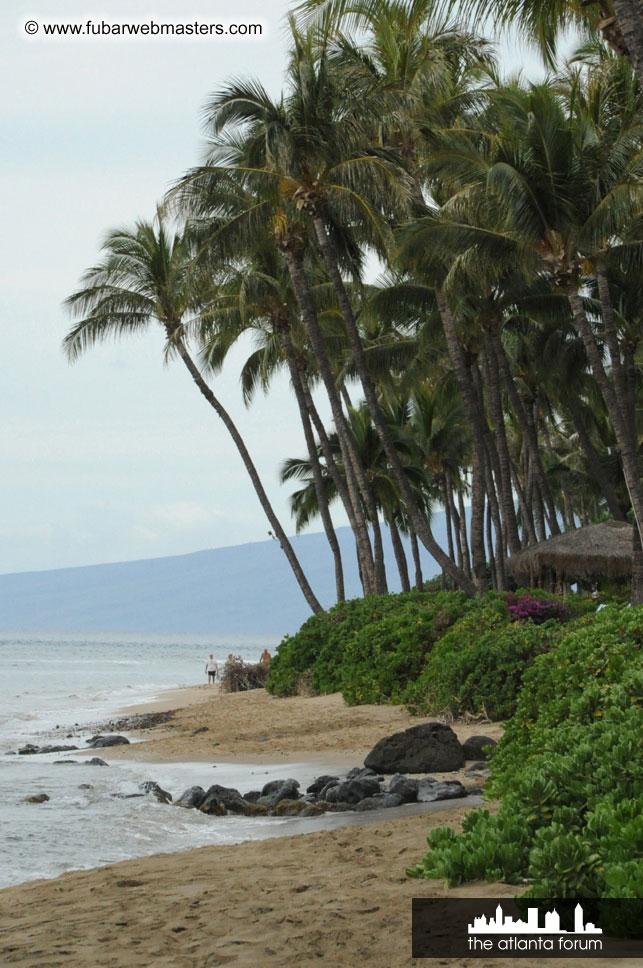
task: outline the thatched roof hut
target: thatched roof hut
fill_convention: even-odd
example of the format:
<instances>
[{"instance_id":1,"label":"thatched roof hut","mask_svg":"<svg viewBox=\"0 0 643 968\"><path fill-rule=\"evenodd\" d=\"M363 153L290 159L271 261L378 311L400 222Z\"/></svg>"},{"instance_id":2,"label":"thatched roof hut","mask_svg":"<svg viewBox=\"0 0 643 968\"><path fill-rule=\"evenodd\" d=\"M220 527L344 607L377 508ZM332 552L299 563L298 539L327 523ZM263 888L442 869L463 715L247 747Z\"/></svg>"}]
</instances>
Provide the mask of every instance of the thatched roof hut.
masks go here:
<instances>
[{"instance_id":1,"label":"thatched roof hut","mask_svg":"<svg viewBox=\"0 0 643 968\"><path fill-rule=\"evenodd\" d=\"M602 523L588 526L553 537L510 557L507 562L507 569L517 580L533 586L564 582L612 580L623 581L631 579L632 567L632 526L626 522L607 521Z\"/></svg>"}]
</instances>

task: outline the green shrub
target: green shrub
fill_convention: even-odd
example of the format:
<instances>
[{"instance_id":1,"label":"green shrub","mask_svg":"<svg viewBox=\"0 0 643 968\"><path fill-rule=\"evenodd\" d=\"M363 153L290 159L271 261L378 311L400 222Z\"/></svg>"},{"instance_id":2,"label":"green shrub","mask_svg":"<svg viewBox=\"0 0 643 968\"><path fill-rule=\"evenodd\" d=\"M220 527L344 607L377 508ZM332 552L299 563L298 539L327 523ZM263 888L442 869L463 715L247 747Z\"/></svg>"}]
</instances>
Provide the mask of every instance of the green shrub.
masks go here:
<instances>
[{"instance_id":1,"label":"green shrub","mask_svg":"<svg viewBox=\"0 0 643 968\"><path fill-rule=\"evenodd\" d=\"M515 713L491 761L492 779L487 794L504 796L496 817L483 809L467 816L461 835L436 830L429 839L430 852L406 873L416 877L444 877L450 885L477 878L528 884L527 897L643 897L643 650L643 607L631 609L611 606L594 616L584 618L565 631L556 647L537 658L525 674ZM625 930L625 923L613 925L613 930Z\"/></svg>"},{"instance_id":2,"label":"green shrub","mask_svg":"<svg viewBox=\"0 0 643 968\"><path fill-rule=\"evenodd\" d=\"M459 617L477 606L461 592L436 592L400 602L397 608L351 635L345 642L341 680L342 695L349 704L390 702L399 702L402 694L408 683L419 675L427 655L437 640Z\"/></svg>"},{"instance_id":3,"label":"green shrub","mask_svg":"<svg viewBox=\"0 0 643 968\"><path fill-rule=\"evenodd\" d=\"M512 621L504 601L499 597L490 595L456 622L439 641L431 652L421 673L406 689L403 698L411 712L429 714L447 710L453 715L486 713L490 719L505 719L513 714L524 674L536 657L554 646L562 633L560 622L552 619L541 625Z\"/></svg>"},{"instance_id":4,"label":"green shrub","mask_svg":"<svg viewBox=\"0 0 643 968\"><path fill-rule=\"evenodd\" d=\"M271 662L266 688L274 695L285 696L296 694L300 675L306 672L310 673L310 682L313 690L324 693L338 691L341 687L342 670L346 645L352 635L380 619L389 612L397 610L407 602L427 600L431 597L428 593L412 592L407 594L374 596L346 601L338 604L329 610L310 617L295 635L284 638Z\"/></svg>"}]
</instances>

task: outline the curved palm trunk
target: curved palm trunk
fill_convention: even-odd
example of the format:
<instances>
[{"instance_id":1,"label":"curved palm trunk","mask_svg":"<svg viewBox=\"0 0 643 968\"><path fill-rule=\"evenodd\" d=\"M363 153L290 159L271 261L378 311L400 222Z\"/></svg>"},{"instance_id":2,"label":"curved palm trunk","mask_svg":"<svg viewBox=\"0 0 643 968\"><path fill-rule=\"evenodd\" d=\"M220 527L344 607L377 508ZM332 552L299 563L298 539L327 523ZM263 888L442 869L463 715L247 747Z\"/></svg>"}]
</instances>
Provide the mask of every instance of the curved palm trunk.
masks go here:
<instances>
[{"instance_id":1,"label":"curved palm trunk","mask_svg":"<svg viewBox=\"0 0 643 968\"><path fill-rule=\"evenodd\" d=\"M388 523L395 557L400 577L402 592L410 592L410 582L407 562L405 553L399 531L394 521L392 516Z\"/></svg>"},{"instance_id":2,"label":"curved palm trunk","mask_svg":"<svg viewBox=\"0 0 643 968\"><path fill-rule=\"evenodd\" d=\"M318 613L324 610L313 592L291 544L282 527L271 505L252 460L243 440L230 416L205 381L181 340L175 338L174 345L199 390L223 422L231 436L241 457L262 507L287 558L302 592L313 612ZM167 326L168 336L172 340L174 331Z\"/></svg>"},{"instance_id":3,"label":"curved palm trunk","mask_svg":"<svg viewBox=\"0 0 643 968\"><path fill-rule=\"evenodd\" d=\"M643 604L643 584L640 580L640 574L643 570L643 560L638 560L639 556L643 559L641 552L641 528L643 524L643 490L639 473L637 453L631 430L631 421L625 416L634 409L634 401L619 399L622 388L619 383L611 384L603 365L597 343L586 315L581 297L574 284L571 280L567 288L567 294L572 310L575 324L581 336L595 378L600 390L613 426L619 450L626 484L634 513L635 527L640 536L633 543L633 553L635 557L633 563L632 604Z\"/></svg>"},{"instance_id":4,"label":"curved palm trunk","mask_svg":"<svg viewBox=\"0 0 643 968\"><path fill-rule=\"evenodd\" d=\"M485 474L484 433L480 425L480 413L471 371L467 366L450 309L443 293L438 291L436 296L449 356L468 419L472 452L472 471L470 540L473 578L479 590L484 591L487 584L484 530L485 488Z\"/></svg>"},{"instance_id":5,"label":"curved palm trunk","mask_svg":"<svg viewBox=\"0 0 643 968\"><path fill-rule=\"evenodd\" d=\"M458 498L458 506L461 525L461 539L464 563L464 570L467 575L471 576L472 572L471 558L467 533L466 510L464 504L464 499L462 490L458 490L457 494Z\"/></svg>"},{"instance_id":6,"label":"curved palm trunk","mask_svg":"<svg viewBox=\"0 0 643 968\"><path fill-rule=\"evenodd\" d=\"M449 557L456 561L454 541L453 538L453 524L451 512L451 507L448 498L446 486L446 482L443 478L440 488L442 495L442 501L445 511L445 518L447 538L447 544Z\"/></svg>"},{"instance_id":7,"label":"curved palm trunk","mask_svg":"<svg viewBox=\"0 0 643 968\"><path fill-rule=\"evenodd\" d=\"M326 351L323 338L312 299L308 287L300 257L290 250L284 250L286 260L300 306L308 334L311 340L329 398L340 444L345 452L345 463L347 470L352 467L368 514L373 534L372 563L372 589L379 594L387 594L387 588L381 531L376 501L353 440L352 430L345 417ZM371 548L369 540L367 549Z\"/></svg>"},{"instance_id":8,"label":"curved palm trunk","mask_svg":"<svg viewBox=\"0 0 643 968\"><path fill-rule=\"evenodd\" d=\"M359 474L350 432L347 426L317 318L314 305L300 259L285 245L282 249L301 313L330 403L346 471L346 479L357 528L355 535L357 545L359 549L361 571L368 594L376 591L375 572L372 550L359 496L356 489L353 474Z\"/></svg>"},{"instance_id":9,"label":"curved palm trunk","mask_svg":"<svg viewBox=\"0 0 643 968\"><path fill-rule=\"evenodd\" d=\"M283 319L280 326L292 383L299 409L301 422L308 451L319 510L323 525L334 560L337 602L345 600L345 593L342 558L325 491L322 470L318 455L302 385L302 381L290 332L289 322Z\"/></svg>"},{"instance_id":10,"label":"curved palm trunk","mask_svg":"<svg viewBox=\"0 0 643 968\"><path fill-rule=\"evenodd\" d=\"M581 406L577 398L572 394L566 400L566 405L579 438L590 473L599 486L602 494L614 519L624 521L625 517L619 504L613 487L602 466L599 455L593 443L583 415Z\"/></svg>"},{"instance_id":11,"label":"curved palm trunk","mask_svg":"<svg viewBox=\"0 0 643 968\"><path fill-rule=\"evenodd\" d=\"M366 403L396 481L417 535L439 564L467 594L474 596L478 590L476 586L447 555L434 538L430 526L420 512L405 471L396 449L394 440L381 409L370 375L364 351L351 306L339 269L337 258L323 220L318 213L312 213L313 223L320 246L344 320L353 356L361 381Z\"/></svg>"},{"instance_id":12,"label":"curved palm trunk","mask_svg":"<svg viewBox=\"0 0 643 968\"><path fill-rule=\"evenodd\" d=\"M366 581L362 568L360 546L357 539L358 527L345 478L338 468L327 433L313 400L307 380L302 373L302 387L311 421L317 433L327 469L342 500L355 539L358 570L364 596L372 592Z\"/></svg>"},{"instance_id":13,"label":"curved palm trunk","mask_svg":"<svg viewBox=\"0 0 643 968\"><path fill-rule=\"evenodd\" d=\"M597 343L587 318L581 298L573 283L569 283L567 293L574 317L575 324L581 336L595 378L600 390L613 426L620 452L625 476L639 530L643 519L643 492L638 470L638 462L631 437L629 422L623 415L633 408L628 400L620 401L618 385L611 385L603 365Z\"/></svg>"},{"instance_id":14,"label":"curved palm trunk","mask_svg":"<svg viewBox=\"0 0 643 968\"><path fill-rule=\"evenodd\" d=\"M512 460L510 464L513 486L516 493L522 517L524 533L527 535L527 541L522 542L525 544L529 543L533 544L537 543L538 539L536 535L533 513L533 508L529 506L525 495L525 491L520 480L517 470Z\"/></svg>"},{"instance_id":15,"label":"curved palm trunk","mask_svg":"<svg viewBox=\"0 0 643 968\"><path fill-rule=\"evenodd\" d=\"M628 49L628 57L640 81L643 85L643 2L639 0L612 0L614 11L622 34Z\"/></svg>"},{"instance_id":16,"label":"curved palm trunk","mask_svg":"<svg viewBox=\"0 0 643 968\"><path fill-rule=\"evenodd\" d=\"M419 591L423 591L423 579L417 535L411 525L409 528L409 533L411 544L415 575L415 588Z\"/></svg>"},{"instance_id":17,"label":"curved palm trunk","mask_svg":"<svg viewBox=\"0 0 643 968\"><path fill-rule=\"evenodd\" d=\"M495 572L495 581L494 586L496 590L504 590L506 582L504 565L506 552L506 543L498 495L498 489L501 476L499 460L497 449L485 415L484 395L481 376L476 360L470 366L474 391L477 397L478 403L479 424L485 445L485 479L488 504L496 535Z\"/></svg>"},{"instance_id":18,"label":"curved palm trunk","mask_svg":"<svg viewBox=\"0 0 643 968\"><path fill-rule=\"evenodd\" d=\"M516 386L502 342L498 341L496 345L499 365L514 413L517 419L523 434L523 443L530 458L530 466L536 482L546 505L549 528L552 535L561 534L557 519L555 504L545 473L540 456L537 432L529 418L522 400Z\"/></svg>"},{"instance_id":19,"label":"curved palm trunk","mask_svg":"<svg viewBox=\"0 0 643 968\"><path fill-rule=\"evenodd\" d=\"M630 400L626 373L622 362L615 316L610 294L608 278L603 267L599 263L596 274L606 343L609 351L611 367L616 394L617 402L620 408L623 423L630 433L632 446L635 444L635 431L633 417L634 411L627 406Z\"/></svg>"},{"instance_id":20,"label":"curved palm trunk","mask_svg":"<svg viewBox=\"0 0 643 968\"><path fill-rule=\"evenodd\" d=\"M460 516L455 505L453 493L453 484L448 476L445 482L445 487L447 499L450 509L455 539L456 553L456 558L458 566L464 570L465 567L462 548L461 531L461 525Z\"/></svg>"},{"instance_id":21,"label":"curved palm trunk","mask_svg":"<svg viewBox=\"0 0 643 968\"><path fill-rule=\"evenodd\" d=\"M489 405L493 423L499 464L502 517L509 550L512 554L518 552L521 546L516 517L511 475L511 461L507 439L500 387L500 373L496 341L501 338L497 335L487 336L486 370Z\"/></svg>"}]
</instances>

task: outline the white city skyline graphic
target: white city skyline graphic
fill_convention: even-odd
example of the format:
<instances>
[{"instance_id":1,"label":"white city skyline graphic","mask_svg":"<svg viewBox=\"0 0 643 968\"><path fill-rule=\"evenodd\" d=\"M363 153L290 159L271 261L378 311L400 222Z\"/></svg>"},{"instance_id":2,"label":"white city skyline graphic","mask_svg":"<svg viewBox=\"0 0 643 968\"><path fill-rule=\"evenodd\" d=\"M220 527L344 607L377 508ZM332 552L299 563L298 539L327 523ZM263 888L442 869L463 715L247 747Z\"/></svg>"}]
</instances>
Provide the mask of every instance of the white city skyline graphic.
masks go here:
<instances>
[{"instance_id":1,"label":"white city skyline graphic","mask_svg":"<svg viewBox=\"0 0 643 968\"><path fill-rule=\"evenodd\" d=\"M544 928L539 925L539 910L535 907L527 908L527 921L519 920L514 921L510 915L505 917L501 904L497 905L495 918L487 918L485 914L475 918L472 924L468 925L468 934L602 934L602 929L597 927L592 922L584 923L584 914L582 906L579 902L575 907L574 920L574 931L569 931L560 927L560 917L555 909L546 912Z\"/></svg>"}]
</instances>

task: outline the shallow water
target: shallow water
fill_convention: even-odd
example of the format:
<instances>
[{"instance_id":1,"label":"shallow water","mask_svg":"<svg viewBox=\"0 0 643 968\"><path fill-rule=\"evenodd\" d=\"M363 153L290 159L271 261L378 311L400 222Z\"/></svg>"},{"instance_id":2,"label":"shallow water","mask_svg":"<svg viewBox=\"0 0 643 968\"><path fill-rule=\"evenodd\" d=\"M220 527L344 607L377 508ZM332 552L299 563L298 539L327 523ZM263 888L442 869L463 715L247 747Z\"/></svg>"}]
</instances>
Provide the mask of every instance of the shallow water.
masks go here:
<instances>
[{"instance_id":1,"label":"shallow water","mask_svg":"<svg viewBox=\"0 0 643 968\"><path fill-rule=\"evenodd\" d=\"M0 727L0 886L57 875L69 869L89 867L164 850L180 850L209 843L230 842L230 825L194 811L170 808L151 797L122 799L111 795L139 793L138 783L153 778L176 796L193 783L213 784L216 770L209 764L168 764L167 768L117 761L107 768L90 766L73 752L30 756L8 755L27 742L84 745L97 725L121 707L156 698L162 691L205 681L204 664L210 650L222 663L230 652L255 662L266 644L274 649L273 639L184 639L146 636L16 635L1 633L0 638L0 678L3 694ZM51 800L42 804L25 804L25 797L46 792ZM68 738L66 733L80 723L87 731ZM109 749L95 751L102 759L109 760Z\"/></svg>"},{"instance_id":2,"label":"shallow water","mask_svg":"<svg viewBox=\"0 0 643 968\"><path fill-rule=\"evenodd\" d=\"M0 887L147 855L322 830L479 803L479 798L427 804L414 804L390 810L356 814L328 814L315 818L275 818L211 817L196 811L159 803L152 795L137 796L141 782L152 779L176 798L187 788L196 784L206 789L214 783L247 792L277 778L295 777L303 791L315 776L342 772L318 762L268 765L204 762L151 764L110 758L109 748L91 752L110 764L106 767L88 765L89 755L73 752L16 756L14 751L26 742L72 744L83 748L99 723L124 706L155 698L164 690L204 682L204 661L211 650L222 663L230 652L255 662L264 646L275 648L272 640L181 640L155 637L57 636L12 636L0 635L0 673L5 700L0 717ZM45 792L51 799L41 804L24 803L26 797Z\"/></svg>"}]
</instances>

